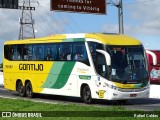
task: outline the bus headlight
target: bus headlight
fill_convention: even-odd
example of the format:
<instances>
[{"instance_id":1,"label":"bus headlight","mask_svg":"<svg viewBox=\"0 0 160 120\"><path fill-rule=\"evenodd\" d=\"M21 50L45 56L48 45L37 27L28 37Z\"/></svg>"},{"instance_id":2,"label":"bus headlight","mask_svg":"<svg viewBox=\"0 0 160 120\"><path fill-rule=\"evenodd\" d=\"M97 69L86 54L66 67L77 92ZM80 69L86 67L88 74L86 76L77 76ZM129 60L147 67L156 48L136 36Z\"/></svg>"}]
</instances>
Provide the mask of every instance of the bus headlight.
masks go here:
<instances>
[{"instance_id":1,"label":"bus headlight","mask_svg":"<svg viewBox=\"0 0 160 120\"><path fill-rule=\"evenodd\" d=\"M105 83L106 86L114 90L120 91L123 92L137 92L146 90L150 88L150 84L147 84L145 87L137 89L122 89L113 85L111 85L107 83Z\"/></svg>"}]
</instances>

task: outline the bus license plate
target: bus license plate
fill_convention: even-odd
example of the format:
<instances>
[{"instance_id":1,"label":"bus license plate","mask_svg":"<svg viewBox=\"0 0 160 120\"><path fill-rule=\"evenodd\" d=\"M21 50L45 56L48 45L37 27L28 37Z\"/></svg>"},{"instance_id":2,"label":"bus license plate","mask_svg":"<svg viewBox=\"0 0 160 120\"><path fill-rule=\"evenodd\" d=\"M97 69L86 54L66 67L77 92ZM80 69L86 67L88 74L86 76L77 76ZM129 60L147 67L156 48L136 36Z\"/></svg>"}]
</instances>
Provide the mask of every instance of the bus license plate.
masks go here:
<instances>
[{"instance_id":1,"label":"bus license plate","mask_svg":"<svg viewBox=\"0 0 160 120\"><path fill-rule=\"evenodd\" d=\"M136 97L138 95L136 94L130 94L130 97Z\"/></svg>"}]
</instances>

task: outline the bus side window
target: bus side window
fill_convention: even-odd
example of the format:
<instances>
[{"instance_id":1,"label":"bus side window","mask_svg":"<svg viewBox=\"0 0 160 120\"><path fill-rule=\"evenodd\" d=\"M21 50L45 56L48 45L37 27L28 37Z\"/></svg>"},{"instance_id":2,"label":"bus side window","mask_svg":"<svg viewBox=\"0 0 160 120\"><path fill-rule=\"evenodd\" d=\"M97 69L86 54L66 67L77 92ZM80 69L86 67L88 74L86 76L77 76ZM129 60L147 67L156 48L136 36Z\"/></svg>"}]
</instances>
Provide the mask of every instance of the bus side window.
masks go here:
<instances>
[{"instance_id":1,"label":"bus side window","mask_svg":"<svg viewBox=\"0 0 160 120\"><path fill-rule=\"evenodd\" d=\"M45 60L52 60L53 58L52 59L52 54L53 52L51 47L46 47L45 54Z\"/></svg>"},{"instance_id":2,"label":"bus side window","mask_svg":"<svg viewBox=\"0 0 160 120\"><path fill-rule=\"evenodd\" d=\"M17 56L18 60L23 60L23 45L17 45L17 50L18 58Z\"/></svg>"},{"instance_id":3,"label":"bus side window","mask_svg":"<svg viewBox=\"0 0 160 120\"><path fill-rule=\"evenodd\" d=\"M74 50L73 56L73 60L81 62L86 64L89 65L89 62L86 49L84 42L76 42L78 43L74 43L73 52Z\"/></svg>"},{"instance_id":4,"label":"bus side window","mask_svg":"<svg viewBox=\"0 0 160 120\"><path fill-rule=\"evenodd\" d=\"M46 44L45 55L45 60L56 60L57 56L57 53L56 44Z\"/></svg>"},{"instance_id":5,"label":"bus side window","mask_svg":"<svg viewBox=\"0 0 160 120\"><path fill-rule=\"evenodd\" d=\"M8 60L13 60L13 58L14 50L13 45L5 45L4 48L4 57Z\"/></svg>"},{"instance_id":6,"label":"bus side window","mask_svg":"<svg viewBox=\"0 0 160 120\"><path fill-rule=\"evenodd\" d=\"M96 69L98 74L105 78L106 78L107 74L107 71L106 66L107 68L106 63L105 56L102 54L97 52L97 57L96 55L97 59L96 57L97 64L95 66Z\"/></svg>"},{"instance_id":7,"label":"bus side window","mask_svg":"<svg viewBox=\"0 0 160 120\"><path fill-rule=\"evenodd\" d=\"M97 54L96 49L104 50L104 48L102 44L94 42L88 42L89 47L92 59L94 63L94 65L98 64L95 62L97 62L96 58Z\"/></svg>"},{"instance_id":8,"label":"bus side window","mask_svg":"<svg viewBox=\"0 0 160 120\"><path fill-rule=\"evenodd\" d=\"M28 44L29 45L24 45L23 48L23 59L26 60L32 60L32 45Z\"/></svg>"},{"instance_id":9,"label":"bus side window","mask_svg":"<svg viewBox=\"0 0 160 120\"><path fill-rule=\"evenodd\" d=\"M6 59L15 61L18 60L22 60L22 45L5 45L4 48L5 49L4 52L5 52L4 55Z\"/></svg>"},{"instance_id":10,"label":"bus side window","mask_svg":"<svg viewBox=\"0 0 160 120\"><path fill-rule=\"evenodd\" d=\"M37 45L33 45L33 57L34 55L33 60L44 60L45 59L44 52L45 45L43 44L35 44Z\"/></svg>"},{"instance_id":11,"label":"bus side window","mask_svg":"<svg viewBox=\"0 0 160 120\"><path fill-rule=\"evenodd\" d=\"M58 56L59 60L65 61L64 60L68 61L72 60L72 44L70 43L61 43L58 48L58 51L59 55L58 53L59 58Z\"/></svg>"},{"instance_id":12,"label":"bus side window","mask_svg":"<svg viewBox=\"0 0 160 120\"><path fill-rule=\"evenodd\" d=\"M65 60L65 53L63 53L64 51L63 50L63 46L64 45L60 44L58 46L58 60Z\"/></svg>"},{"instance_id":13,"label":"bus side window","mask_svg":"<svg viewBox=\"0 0 160 120\"><path fill-rule=\"evenodd\" d=\"M17 45L13 45L12 48L12 60L18 60L17 47Z\"/></svg>"}]
</instances>

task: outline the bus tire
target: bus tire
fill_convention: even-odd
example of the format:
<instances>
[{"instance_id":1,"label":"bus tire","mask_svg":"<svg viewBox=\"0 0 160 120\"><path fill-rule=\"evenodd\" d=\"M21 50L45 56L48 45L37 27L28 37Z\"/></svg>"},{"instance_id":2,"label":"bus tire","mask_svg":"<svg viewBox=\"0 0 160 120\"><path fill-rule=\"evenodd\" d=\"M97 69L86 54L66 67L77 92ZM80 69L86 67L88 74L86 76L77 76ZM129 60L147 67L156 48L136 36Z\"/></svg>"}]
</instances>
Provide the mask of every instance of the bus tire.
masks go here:
<instances>
[{"instance_id":1,"label":"bus tire","mask_svg":"<svg viewBox=\"0 0 160 120\"><path fill-rule=\"evenodd\" d=\"M92 102L91 92L89 87L90 86L86 85L82 88L82 96L81 96L83 101L87 104L91 104Z\"/></svg>"},{"instance_id":2,"label":"bus tire","mask_svg":"<svg viewBox=\"0 0 160 120\"><path fill-rule=\"evenodd\" d=\"M22 81L19 81L17 85L17 91L19 95L19 96L24 97L25 97L26 93L25 92L25 88L22 83Z\"/></svg>"},{"instance_id":3,"label":"bus tire","mask_svg":"<svg viewBox=\"0 0 160 120\"><path fill-rule=\"evenodd\" d=\"M33 91L31 82L29 82L31 81L27 82L25 88L26 92L26 96L30 98L33 98Z\"/></svg>"}]
</instances>

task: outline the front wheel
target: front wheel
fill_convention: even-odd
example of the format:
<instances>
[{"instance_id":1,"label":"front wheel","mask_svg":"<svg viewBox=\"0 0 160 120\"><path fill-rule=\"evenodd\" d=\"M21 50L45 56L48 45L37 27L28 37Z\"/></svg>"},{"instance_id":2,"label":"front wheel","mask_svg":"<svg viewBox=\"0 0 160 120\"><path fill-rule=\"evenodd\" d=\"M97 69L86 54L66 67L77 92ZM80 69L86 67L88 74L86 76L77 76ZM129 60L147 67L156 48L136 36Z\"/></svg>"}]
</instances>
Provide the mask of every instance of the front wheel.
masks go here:
<instances>
[{"instance_id":1,"label":"front wheel","mask_svg":"<svg viewBox=\"0 0 160 120\"><path fill-rule=\"evenodd\" d=\"M19 81L17 87L17 91L19 95L19 96L24 97L25 95L25 88L22 83L22 81Z\"/></svg>"},{"instance_id":2,"label":"front wheel","mask_svg":"<svg viewBox=\"0 0 160 120\"><path fill-rule=\"evenodd\" d=\"M91 93L90 89L88 85L87 85L83 87L82 92L82 96L81 96L83 101L88 104L92 103L92 100Z\"/></svg>"},{"instance_id":3,"label":"front wheel","mask_svg":"<svg viewBox=\"0 0 160 120\"><path fill-rule=\"evenodd\" d=\"M26 85L25 89L26 87L26 96L30 98L34 97L33 96L33 92L31 82L27 82Z\"/></svg>"}]
</instances>

